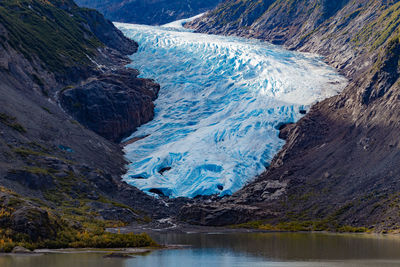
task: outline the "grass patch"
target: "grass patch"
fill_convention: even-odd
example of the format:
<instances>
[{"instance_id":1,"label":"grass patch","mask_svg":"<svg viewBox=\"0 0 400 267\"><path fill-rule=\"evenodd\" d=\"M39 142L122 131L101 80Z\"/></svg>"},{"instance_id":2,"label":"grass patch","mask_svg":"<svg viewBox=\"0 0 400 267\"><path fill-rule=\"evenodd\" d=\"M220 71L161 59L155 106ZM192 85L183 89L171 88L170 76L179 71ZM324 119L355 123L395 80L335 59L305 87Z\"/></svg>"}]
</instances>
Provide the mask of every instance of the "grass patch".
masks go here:
<instances>
[{"instance_id":1,"label":"grass patch","mask_svg":"<svg viewBox=\"0 0 400 267\"><path fill-rule=\"evenodd\" d=\"M13 151L17 154L21 156L22 157L26 157L24 158L31 156L49 156L48 154L41 152L29 149L23 148L15 148Z\"/></svg>"},{"instance_id":2,"label":"grass patch","mask_svg":"<svg viewBox=\"0 0 400 267\"><path fill-rule=\"evenodd\" d=\"M8 115L4 113L0 113L0 122L5 125L21 133L25 133L27 132L25 128L23 126L16 122L16 118Z\"/></svg>"},{"instance_id":3,"label":"grass patch","mask_svg":"<svg viewBox=\"0 0 400 267\"><path fill-rule=\"evenodd\" d=\"M0 252L11 252L14 247L18 246L22 246L31 250L43 248L53 249L68 248L116 248L139 247L158 247L160 246L145 233L139 234L130 233L126 234L109 233L103 230L99 231L78 231L67 229L57 233L57 237L53 239L47 239L34 242L26 240L26 236L22 235L18 236L10 236L8 231L1 230L0 235Z\"/></svg>"},{"instance_id":4,"label":"grass patch","mask_svg":"<svg viewBox=\"0 0 400 267\"><path fill-rule=\"evenodd\" d=\"M301 221L281 222L276 224L272 224L262 221L253 221L241 224L233 225L232 224L231 228L238 229L253 229L269 231L286 232L302 232L321 231L325 231L345 233L363 233L370 232L373 230L363 227L355 227L347 225L340 225L335 222L330 221L326 219L327 220L305 221Z\"/></svg>"},{"instance_id":5,"label":"grass patch","mask_svg":"<svg viewBox=\"0 0 400 267\"><path fill-rule=\"evenodd\" d=\"M42 106L41 108L45 111L50 114L54 114L47 108Z\"/></svg>"},{"instance_id":6,"label":"grass patch","mask_svg":"<svg viewBox=\"0 0 400 267\"><path fill-rule=\"evenodd\" d=\"M60 92L61 94L65 92L67 90L74 88L74 86L70 85L68 86L67 86L61 89Z\"/></svg>"},{"instance_id":7,"label":"grass patch","mask_svg":"<svg viewBox=\"0 0 400 267\"><path fill-rule=\"evenodd\" d=\"M81 126L79 122L75 120L70 120L71 123L78 126Z\"/></svg>"},{"instance_id":8,"label":"grass patch","mask_svg":"<svg viewBox=\"0 0 400 267\"><path fill-rule=\"evenodd\" d=\"M5 27L8 32L8 37L7 41L11 47L24 55L29 61L38 58L43 62L43 67L49 70L57 73L64 74L70 69L76 66L87 66L92 64L88 57L95 56L97 48L103 45L92 32L82 27L82 23L87 22L86 19L91 18L90 10L80 8L71 1L57 0L50 1L14 0L4 0L0 2L0 23ZM40 86L44 83L37 77L33 77L34 82ZM69 5L68 11L58 7L58 6Z\"/></svg>"},{"instance_id":9,"label":"grass patch","mask_svg":"<svg viewBox=\"0 0 400 267\"><path fill-rule=\"evenodd\" d=\"M36 174L49 175L50 175L50 171L47 169L42 168L35 166L28 166L30 167L25 167L24 170L30 173Z\"/></svg>"},{"instance_id":10,"label":"grass patch","mask_svg":"<svg viewBox=\"0 0 400 267\"><path fill-rule=\"evenodd\" d=\"M1 224L0 233L0 252L11 252L15 246L22 246L31 250L35 249L44 248L56 249L61 248L113 248L136 247L156 247L160 246L146 234L130 234L110 233L105 231L105 227L120 227L126 225L118 221L106 221L95 219L96 214L88 212L88 207L85 206L86 200L82 200L80 207L71 207L72 204L67 201L62 202L56 209L48 207L45 202L32 199L25 199L12 191L4 187L0 187L0 192L7 194L8 201L4 202L0 210L0 220ZM34 225L37 220L41 220L40 213L36 207L46 211L49 219L47 225L43 225L48 229L53 229L53 234L49 237L44 238L40 237L33 240L30 236L24 233L14 231L12 221L13 213L24 207L26 215Z\"/></svg>"}]
</instances>

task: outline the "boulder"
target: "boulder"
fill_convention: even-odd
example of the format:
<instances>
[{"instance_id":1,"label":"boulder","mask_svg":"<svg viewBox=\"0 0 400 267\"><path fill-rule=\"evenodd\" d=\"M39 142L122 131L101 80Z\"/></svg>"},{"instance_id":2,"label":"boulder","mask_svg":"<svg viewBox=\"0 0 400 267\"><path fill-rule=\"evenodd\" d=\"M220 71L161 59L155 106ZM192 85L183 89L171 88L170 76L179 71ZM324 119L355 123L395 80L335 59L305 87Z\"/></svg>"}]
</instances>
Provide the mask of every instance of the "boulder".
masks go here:
<instances>
[{"instance_id":1,"label":"boulder","mask_svg":"<svg viewBox=\"0 0 400 267\"><path fill-rule=\"evenodd\" d=\"M14 231L26 234L34 241L40 238L51 238L55 236L56 232L55 225L53 225L46 210L31 206L27 205L23 206L12 213L11 218L11 227Z\"/></svg>"},{"instance_id":2,"label":"boulder","mask_svg":"<svg viewBox=\"0 0 400 267\"><path fill-rule=\"evenodd\" d=\"M32 253L32 251L21 246L17 246L13 248L12 253L19 254L25 254Z\"/></svg>"}]
</instances>

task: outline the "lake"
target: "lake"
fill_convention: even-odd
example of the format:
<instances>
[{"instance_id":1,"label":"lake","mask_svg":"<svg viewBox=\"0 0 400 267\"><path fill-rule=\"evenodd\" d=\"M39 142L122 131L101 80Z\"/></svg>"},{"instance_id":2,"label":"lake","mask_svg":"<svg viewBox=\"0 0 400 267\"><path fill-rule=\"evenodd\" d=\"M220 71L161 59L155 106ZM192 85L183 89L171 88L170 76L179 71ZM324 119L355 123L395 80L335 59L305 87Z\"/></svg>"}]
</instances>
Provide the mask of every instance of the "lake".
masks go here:
<instances>
[{"instance_id":1,"label":"lake","mask_svg":"<svg viewBox=\"0 0 400 267\"><path fill-rule=\"evenodd\" d=\"M171 250L158 250L145 255L136 256L128 259L110 258L103 258L104 253L92 254L87 253L77 254L53 254L33 256L0 256L0 267L41 267L45 266L58 267L162 267L181 267L187 266L206 267L219 266L223 267L240 266L297 266L400 266L400 237L391 236L356 234L297 233L240 233L218 234L170 234L157 234L152 236L161 244L174 244L191 245L187 248Z\"/></svg>"}]
</instances>

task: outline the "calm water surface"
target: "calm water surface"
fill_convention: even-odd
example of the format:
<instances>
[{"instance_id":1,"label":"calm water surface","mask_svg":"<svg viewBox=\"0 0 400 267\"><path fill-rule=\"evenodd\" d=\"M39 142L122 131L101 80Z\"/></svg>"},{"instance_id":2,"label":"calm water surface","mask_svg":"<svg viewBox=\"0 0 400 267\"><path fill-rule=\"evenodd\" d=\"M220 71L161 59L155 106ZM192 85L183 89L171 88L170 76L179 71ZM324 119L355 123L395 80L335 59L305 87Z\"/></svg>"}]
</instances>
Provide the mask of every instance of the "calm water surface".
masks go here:
<instances>
[{"instance_id":1,"label":"calm water surface","mask_svg":"<svg viewBox=\"0 0 400 267\"><path fill-rule=\"evenodd\" d=\"M208 267L217 266L225 267L238 266L312 266L400 266L400 238L391 236L357 235L316 234L305 233L240 233L236 234L162 234L153 236L160 244L183 244L193 246L186 249L157 251L130 259L102 259L103 254L57 254L37 256L0 256L0 267L14 266L19 267L25 266L40 267L46 266L57 267L144 267L152 266L163 267L195 266L199 267L204 266Z\"/></svg>"}]
</instances>

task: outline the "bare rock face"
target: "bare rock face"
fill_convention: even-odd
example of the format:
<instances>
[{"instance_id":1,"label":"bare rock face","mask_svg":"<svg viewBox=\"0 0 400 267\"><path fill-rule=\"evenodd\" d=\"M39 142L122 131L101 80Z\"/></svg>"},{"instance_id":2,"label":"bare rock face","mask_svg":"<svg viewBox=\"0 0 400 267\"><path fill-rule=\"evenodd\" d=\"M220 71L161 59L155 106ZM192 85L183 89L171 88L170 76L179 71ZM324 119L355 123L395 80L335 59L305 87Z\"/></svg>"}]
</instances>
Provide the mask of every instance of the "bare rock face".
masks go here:
<instances>
[{"instance_id":1,"label":"bare rock face","mask_svg":"<svg viewBox=\"0 0 400 267\"><path fill-rule=\"evenodd\" d=\"M61 93L60 100L62 107L80 123L107 139L117 142L130 134L139 126L151 120L154 115L154 106L153 102L156 98L160 88L158 84L148 79L137 78L138 71L130 69L122 69L115 72L105 74L80 86L65 91Z\"/></svg>"}]
</instances>

